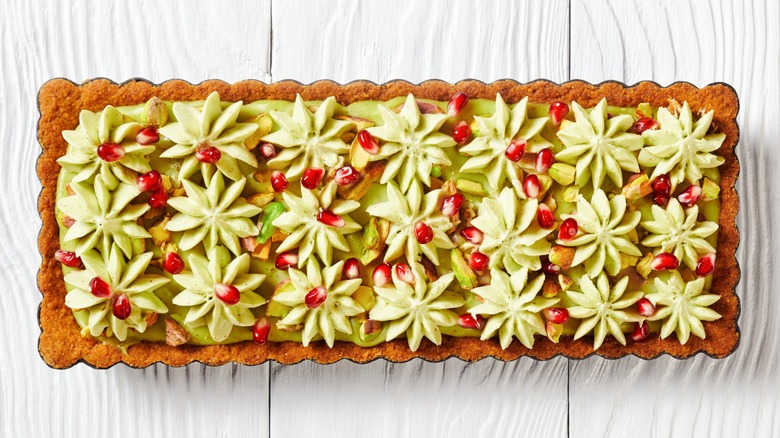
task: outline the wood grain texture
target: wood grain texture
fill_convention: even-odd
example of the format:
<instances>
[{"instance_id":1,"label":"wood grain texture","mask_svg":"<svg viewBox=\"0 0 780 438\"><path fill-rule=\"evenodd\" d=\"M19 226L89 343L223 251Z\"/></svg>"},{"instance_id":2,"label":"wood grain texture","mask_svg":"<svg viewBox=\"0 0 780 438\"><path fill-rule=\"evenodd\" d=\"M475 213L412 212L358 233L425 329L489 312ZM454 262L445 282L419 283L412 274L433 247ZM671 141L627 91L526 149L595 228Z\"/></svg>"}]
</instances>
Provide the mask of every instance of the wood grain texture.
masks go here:
<instances>
[{"instance_id":1,"label":"wood grain texture","mask_svg":"<svg viewBox=\"0 0 780 438\"><path fill-rule=\"evenodd\" d=\"M583 436L780 436L780 407L777 396L780 385L777 369L780 346L778 315L780 302L774 298L780 259L773 255L780 247L773 225L777 218L780 196L774 181L780 161L776 145L780 132L776 121L780 114L780 33L777 27L780 17L777 2L745 1L689 2L623 2L602 0L572 2L572 76L594 81L612 78L632 83L641 79L654 79L662 84L683 79L700 86L717 80L731 83L741 96L739 120L742 136L737 149L742 168L737 187L743 204L738 219L742 242L738 254L743 278L737 290L742 302L741 345L731 357L718 361L701 356L685 362L663 357L650 362L632 359L611 362L595 358L571 365L570 418L571 431Z\"/></svg>"}]
</instances>

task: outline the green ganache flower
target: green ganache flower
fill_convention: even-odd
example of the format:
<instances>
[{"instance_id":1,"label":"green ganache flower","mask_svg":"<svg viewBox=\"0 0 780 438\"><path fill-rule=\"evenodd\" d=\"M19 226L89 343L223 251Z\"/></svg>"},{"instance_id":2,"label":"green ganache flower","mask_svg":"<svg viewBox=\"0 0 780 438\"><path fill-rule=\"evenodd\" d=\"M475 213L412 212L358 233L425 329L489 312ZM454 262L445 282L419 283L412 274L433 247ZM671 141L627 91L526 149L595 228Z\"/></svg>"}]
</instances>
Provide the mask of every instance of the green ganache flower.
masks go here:
<instances>
[{"instance_id":1,"label":"green ganache flower","mask_svg":"<svg viewBox=\"0 0 780 438\"><path fill-rule=\"evenodd\" d=\"M391 222L386 242L387 248L384 261L389 262L405 254L409 263L420 262L420 253L424 255L435 264L439 264L438 248L449 249L455 247L446 232L453 226L451 220L443 215L439 207L442 190L434 190L423 195L421 184L414 180L405 196L393 182L387 183L387 201L382 203L369 206L367 211L370 215L386 219ZM417 241L415 230L415 226L418 222L422 222L432 228L433 238L430 242L423 244Z\"/></svg>"},{"instance_id":2,"label":"green ganache flower","mask_svg":"<svg viewBox=\"0 0 780 438\"><path fill-rule=\"evenodd\" d=\"M386 338L389 342L406 332L408 344L412 352L418 350L423 335L436 345L441 345L442 338L440 327L448 327L457 324L458 315L452 310L463 305L465 301L461 295L453 291L446 290L455 277L452 272L443 275L433 282L428 284L422 264L413 263L412 269L416 280L413 286L398 278L394 269L392 275L393 284L381 287L374 287L378 300L369 313L370 319L389 322Z\"/></svg>"},{"instance_id":3,"label":"green ganache flower","mask_svg":"<svg viewBox=\"0 0 780 438\"><path fill-rule=\"evenodd\" d=\"M109 105L101 113L96 113L86 110L81 111L79 126L74 130L67 130L62 132L62 136L70 146L66 154L56 161L66 170L76 174L73 178L73 182L82 182L88 180L94 175L100 175L105 185L111 189L115 188L119 181L134 185L138 173L150 172L151 168L145 156L156 150L154 145L142 146L135 141L135 136L142 127L138 122L125 122L124 117L117 109ZM97 148L103 144L117 144L121 146L124 154L120 159L110 162L101 159L97 154Z\"/></svg>"},{"instance_id":4,"label":"green ganache flower","mask_svg":"<svg viewBox=\"0 0 780 438\"><path fill-rule=\"evenodd\" d=\"M237 181L243 177L237 163L237 160L256 168L258 164L255 155L244 146L243 142L254 133L259 125L252 123L236 123L243 104L241 101L233 103L222 111L220 97L217 92L211 92L200 111L190 104L182 102L174 102L172 109L177 121L160 128L159 132L176 144L163 152L160 156L164 158L184 158L179 171L179 179L189 178L200 166L204 175L208 175L211 164L201 163L196 156L196 152L203 148L214 147L222 153L216 164L217 169L233 181Z\"/></svg>"},{"instance_id":5,"label":"green ganache flower","mask_svg":"<svg viewBox=\"0 0 780 438\"><path fill-rule=\"evenodd\" d=\"M695 205L685 211L677 199L671 197L666 209L656 205L652 206L653 221L643 221L640 225L651 233L641 241L642 245L653 248L659 247L661 252L669 252L674 254L677 258L685 263L691 270L695 269L700 255L715 253L715 248L705 239L718 230L718 223L710 221L697 222L699 207Z\"/></svg>"},{"instance_id":6,"label":"green ganache flower","mask_svg":"<svg viewBox=\"0 0 780 438\"><path fill-rule=\"evenodd\" d=\"M668 174L673 185L675 186L685 180L692 184L698 184L702 176L702 169L716 168L724 163L724 158L713 154L715 150L719 149L726 137L725 134L707 134L713 119L714 111L710 111L694 122L692 112L688 103L684 103L677 118L666 108L660 108L657 113L660 129L646 131L642 134L649 146L643 148L639 155L639 164L645 167L655 167L651 179L663 174Z\"/></svg>"},{"instance_id":7,"label":"green ganache flower","mask_svg":"<svg viewBox=\"0 0 780 438\"><path fill-rule=\"evenodd\" d=\"M720 314L708 307L720 299L719 295L702 293L705 282L703 277L690 282L684 282L678 271L673 271L665 282L660 278L655 279L656 292L645 296L652 302L659 307L655 314L647 319L652 320L663 320L660 336L665 340L673 331L682 345L686 344L691 333L702 339L705 339L705 332L702 321L712 321L722 318Z\"/></svg>"},{"instance_id":8,"label":"green ganache flower","mask_svg":"<svg viewBox=\"0 0 780 438\"><path fill-rule=\"evenodd\" d=\"M602 99L589 113L576 102L571 102L576 121L559 130L557 134L565 148L555 155L556 160L576 166L575 185L582 187L591 179L594 190L601 187L606 175L618 188L623 185L622 170L636 173L640 171L637 159L633 152L642 148L644 141L641 136L626 132L635 122L630 115L623 114L608 118L606 99Z\"/></svg>"},{"instance_id":9,"label":"green ganache flower","mask_svg":"<svg viewBox=\"0 0 780 438\"><path fill-rule=\"evenodd\" d=\"M184 321L185 325L194 328L206 325L211 336L217 342L224 341L230 334L234 326L243 327L250 327L257 321L250 309L258 307L267 302L264 298L254 292L266 278L264 274L250 273L250 256L245 253L232 260L225 247L217 247L209 252L208 259L196 253L189 254L188 263L190 270L174 276L174 281L185 289L173 298L173 304L189 308ZM231 285L240 291L240 300L234 304L228 304L218 297L216 289L225 285Z\"/></svg>"},{"instance_id":10,"label":"green ganache flower","mask_svg":"<svg viewBox=\"0 0 780 438\"><path fill-rule=\"evenodd\" d=\"M276 169L290 168L284 173L289 180L295 180L300 178L306 168L311 167L321 168L338 166L340 160L340 156L349 152L350 147L340 138L344 133L353 127L354 122L337 120L332 117L338 105L334 97L330 97L321 103L314 114L308 109L300 95L296 95L292 116L283 111L270 111L270 116L281 128L266 136L261 140L280 146L282 149L279 154L268 162L269 168Z\"/></svg>"},{"instance_id":11,"label":"green ganache flower","mask_svg":"<svg viewBox=\"0 0 780 438\"><path fill-rule=\"evenodd\" d=\"M85 269L71 271L63 280L74 288L65 296L65 304L70 308L76 310L86 310L88 314L88 331L93 336L99 336L106 330L106 336L114 336L121 341L125 341L129 328L142 334L147 328L147 317L152 313L164 313L168 311L167 307L153 292L170 281L167 277L144 273L153 256L152 252L143 253L126 262L117 245L113 245L103 256L93 249L84 252L81 256ZM131 312L126 319L117 318L112 311L113 302L121 295L126 295L130 303ZM99 278L109 285L110 295L98 296L91 292L90 282L95 278Z\"/></svg>"},{"instance_id":12,"label":"green ganache flower","mask_svg":"<svg viewBox=\"0 0 780 438\"><path fill-rule=\"evenodd\" d=\"M471 224L483 232L483 240L479 247L480 251L489 256L491 268L504 268L511 273L525 267L535 271L541 269L540 256L549 254L551 246L546 237L553 230L546 230L540 227L536 219L538 203L537 199L519 200L512 189L505 187L497 198L484 198L479 207L477 216L471 220Z\"/></svg>"},{"instance_id":13,"label":"green ganache flower","mask_svg":"<svg viewBox=\"0 0 780 438\"><path fill-rule=\"evenodd\" d=\"M312 253L316 254L325 265L331 265L333 248L349 252L349 246L344 236L353 233L362 229L361 225L355 222L348 214L360 207L359 201L336 199L337 189L335 182L331 181L319 191L311 190L301 187L301 198L286 191L282 194L287 210L273 221L273 225L288 234L277 250L280 253L298 247L299 266L302 266ZM323 211L328 211L338 216L343 222L342 226L327 224L318 220L318 215Z\"/></svg>"},{"instance_id":14,"label":"green ganache flower","mask_svg":"<svg viewBox=\"0 0 780 438\"><path fill-rule=\"evenodd\" d=\"M242 178L233 183L226 189L222 173L216 172L205 189L188 180L181 180L187 196L175 197L168 200L168 205L179 211L166 225L168 231L185 231L177 245L184 250L190 250L202 241L208 253L221 241L233 254L239 255L241 251L239 238L255 236L259 233L258 227L249 219L261 213L262 209L249 203L240 196L247 179Z\"/></svg>"},{"instance_id":15,"label":"green ganache flower","mask_svg":"<svg viewBox=\"0 0 780 438\"><path fill-rule=\"evenodd\" d=\"M415 179L430 187L430 173L434 165L448 166L452 164L444 149L455 146L456 142L449 136L438 131L447 119L447 114L421 114L414 96L409 94L399 114L379 103L377 109L383 120L383 125L366 129L373 136L384 141L379 154L372 155L371 160L388 160L380 181L384 184L396 177L400 188L404 192L408 191Z\"/></svg>"},{"instance_id":16,"label":"green ganache flower","mask_svg":"<svg viewBox=\"0 0 780 438\"><path fill-rule=\"evenodd\" d=\"M567 297L576 305L568 308L570 317L582 319L574 336L575 340L580 338L593 331L594 335L594 351L600 347L609 333L622 345L626 345L626 340L621 324L640 321L641 317L637 314L627 309L635 304L643 295L641 291L637 291L626 293L629 277L622 277L612 288L606 274L602 272L596 278L595 284L589 275L582 276L579 282L579 291L571 290L567 292Z\"/></svg>"},{"instance_id":17,"label":"green ganache flower","mask_svg":"<svg viewBox=\"0 0 780 438\"><path fill-rule=\"evenodd\" d=\"M131 257L133 250L133 240L152 237L137 221L150 207L146 204L129 204L140 193L135 185L120 183L112 193L101 178L95 178L93 184L72 182L70 186L76 194L59 199L57 206L63 213L75 219L75 223L69 228L64 238L65 242L77 240L75 252L79 257L88 250L97 247L102 253L107 253L111 247L112 241L116 243L126 257Z\"/></svg>"},{"instance_id":18,"label":"green ganache flower","mask_svg":"<svg viewBox=\"0 0 780 438\"><path fill-rule=\"evenodd\" d=\"M501 95L496 93L495 113L490 117L473 116L479 128L479 134L467 145L461 148L460 152L471 156L460 168L460 173L474 173L485 174L490 185L494 190L498 190L508 177L514 186L521 188L521 172L517 164L506 157L505 152L511 141L515 139L525 139L527 143L526 150L532 153L553 145L539 135L547 122L549 117L529 119L527 114L528 98L524 98L511 109L504 101Z\"/></svg>"},{"instance_id":19,"label":"green ganache flower","mask_svg":"<svg viewBox=\"0 0 780 438\"><path fill-rule=\"evenodd\" d=\"M627 238L627 234L638 226L641 216L640 211L626 212L626 198L622 195L616 195L610 201L602 189L598 189L594 193L589 203L582 195L578 196L576 213L569 215L562 215L563 220L570 217L577 221L580 234L570 240L558 240L557 243L564 246L577 248L571 266L576 266L584 263L587 273L591 278L595 278L604 268L612 276L617 275L621 268L621 252L633 256L642 256L641 251Z\"/></svg>"},{"instance_id":20,"label":"green ganache flower","mask_svg":"<svg viewBox=\"0 0 780 438\"><path fill-rule=\"evenodd\" d=\"M333 347L336 331L349 335L353 334L349 317L366 311L357 301L350 297L361 285L361 279L352 279L342 280L343 261L321 269L319 264L313 257L307 261L306 274L294 268L289 268L288 273L295 290L276 294L273 299L281 304L292 307L288 314L276 324L281 327L303 325L302 338L302 343L305 348L318 333L325 341L329 347ZM307 306L305 297L311 290L323 286L327 293L325 301L313 308Z\"/></svg>"},{"instance_id":21,"label":"green ganache flower","mask_svg":"<svg viewBox=\"0 0 780 438\"><path fill-rule=\"evenodd\" d=\"M491 269L491 284L472 289L473 293L484 299L484 302L467 310L473 315L482 315L489 316L480 338L485 340L492 336L498 331L502 349L506 349L511 343L514 335L527 349L533 348L535 334L545 335L546 329L539 312L559 302L559 298L545 298L539 295L544 283L545 277L542 273L528 283L529 269L522 268L509 275L500 269Z\"/></svg>"}]
</instances>

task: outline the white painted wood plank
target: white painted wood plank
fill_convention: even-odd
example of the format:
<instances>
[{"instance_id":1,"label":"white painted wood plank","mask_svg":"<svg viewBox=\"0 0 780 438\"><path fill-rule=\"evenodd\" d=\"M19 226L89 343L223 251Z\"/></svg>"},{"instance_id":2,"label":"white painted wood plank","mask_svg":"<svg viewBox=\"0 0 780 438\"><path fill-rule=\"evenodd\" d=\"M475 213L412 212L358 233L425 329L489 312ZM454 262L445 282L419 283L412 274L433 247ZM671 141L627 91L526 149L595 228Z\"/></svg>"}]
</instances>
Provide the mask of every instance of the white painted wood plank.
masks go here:
<instances>
[{"instance_id":1,"label":"white painted wood plank","mask_svg":"<svg viewBox=\"0 0 780 438\"><path fill-rule=\"evenodd\" d=\"M776 146L780 130L774 121L780 118L780 30L780 9L775 1L750 1L680 2L671 0L630 2L598 0L572 2L572 77L598 82L610 78L632 83L649 78L665 84L682 79L701 86L718 80L733 84L740 96L741 106L739 118L741 137L738 153L742 167L738 187L742 202L738 222L743 240L737 254L742 268L742 280L737 290L742 302L741 344L734 354L723 361L700 357L685 361L663 358L648 362L635 359L612 361L595 358L571 365L570 421L572 436L780 436L780 404L777 397L780 385L777 368L780 349L780 325L776 316L780 311L780 302L776 299L780 244L773 225L780 211L780 193L774 180L780 161Z\"/></svg>"},{"instance_id":2,"label":"white painted wood plank","mask_svg":"<svg viewBox=\"0 0 780 438\"><path fill-rule=\"evenodd\" d=\"M39 149L36 137L37 118L36 97L38 86L52 77L63 76L78 82L98 75L120 81L139 76L158 81L179 77L193 82L213 77L231 81L247 78L269 78L270 1L238 0L228 8L219 2L191 1L52 2L20 0L0 1L0 95L4 101L0 114L0 266L0 279L5 291L0 310L0 359L4 365L0 378L0 437L72 436L77 437L200 436L265 436L268 430L268 365L251 368L232 366L210 368L197 364L177 370L158 365L142 371L119 366L107 371L97 371L81 365L66 371L49 370L37 354L38 328L35 317L40 298L34 278L40 262L36 242L40 225L36 204L40 185L34 171Z\"/></svg>"},{"instance_id":3,"label":"white painted wood plank","mask_svg":"<svg viewBox=\"0 0 780 438\"><path fill-rule=\"evenodd\" d=\"M324 78L345 82L361 78L381 82L399 78L417 82L433 78L455 81L468 77L489 81L508 77L523 81L538 78L565 81L568 73L568 5L567 1L541 2L492 2L442 1L362 2L345 0L320 2L298 1L273 2L274 33L271 72L274 80L296 79L305 83ZM436 365L417 360L396 365L382 361L362 366L345 362L324 366L308 363L291 366L272 365L271 402L271 435L280 437L315 436L321 437L366 434L377 436L565 436L567 423L567 360L557 359L544 363L522 360L507 364L490 359L470 364L453 359Z\"/></svg>"}]
</instances>

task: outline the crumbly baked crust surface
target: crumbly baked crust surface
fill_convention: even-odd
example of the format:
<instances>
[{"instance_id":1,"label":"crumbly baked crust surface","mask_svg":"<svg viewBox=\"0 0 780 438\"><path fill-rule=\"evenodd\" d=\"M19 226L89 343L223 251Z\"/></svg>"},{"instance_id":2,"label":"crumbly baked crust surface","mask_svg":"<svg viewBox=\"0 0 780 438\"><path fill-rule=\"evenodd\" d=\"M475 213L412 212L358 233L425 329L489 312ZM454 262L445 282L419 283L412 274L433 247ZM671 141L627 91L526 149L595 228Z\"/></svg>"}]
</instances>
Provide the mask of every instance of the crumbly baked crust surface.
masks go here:
<instances>
[{"instance_id":1,"label":"crumbly baked crust surface","mask_svg":"<svg viewBox=\"0 0 780 438\"><path fill-rule=\"evenodd\" d=\"M323 342L315 342L307 347L292 342L257 344L250 342L228 345L172 347L163 343L142 342L128 348L126 354L118 348L90 337L83 337L71 311L64 303L66 291L61 267L53 255L59 247L59 232L55 216L56 185L60 167L56 160L66 153L67 145L60 132L77 127L81 109L98 111L110 104L116 106L140 104L155 96L167 100L200 100L217 90L223 100L249 102L266 99L294 100L297 92L306 100L321 100L333 95L342 104L363 100L384 100L413 93L416 97L447 101L455 91L463 91L473 98L493 99L498 91L510 105L528 95L531 102L576 101L586 107L594 106L605 96L611 105L630 107L646 101L654 106L666 106L670 98L689 103L694 112L704 108L715 111L713 123L727 138L716 153L726 159L721 168L721 205L716 265L711 292L722 298L710 307L722 315L720 320L704 323L707 339L692 338L683 346L672 336L663 341L659 337L623 346L610 336L595 353L608 359L632 355L647 359L667 354L681 359L702 352L718 359L729 355L738 346L740 334L737 322L740 311L739 300L734 290L741 274L735 254L740 239L735 220L739 205L735 184L740 169L734 149L740 136L736 120L739 104L736 92L728 84L718 83L699 88L687 83L676 83L664 88L653 82L642 82L630 87L615 81L593 85L579 80L560 84L540 80L523 84L508 79L487 84L471 79L452 84L434 80L415 85L404 81L395 81L384 84L358 81L342 85L327 80L305 85L290 80L268 84L250 80L231 84L212 79L195 85L179 80L171 80L158 85L139 79L120 84L104 79L91 80L79 85L65 79L53 79L42 86L39 93L40 116L38 138L43 150L36 169L43 186L37 205L43 222L37 245L43 258L37 281L43 298L38 312L40 326L39 351L45 363L56 368L67 368L81 361L101 369L121 362L134 367L145 367L157 362L179 367L194 361L215 365L227 363L259 364L269 360L289 364L309 359L322 364L346 359L362 363L381 358L394 362L404 362L416 357L431 361L439 361L451 357L472 361L490 356L502 360L513 360L522 356L543 360L559 355L579 359L594 354L591 339L574 340L564 336L557 345L542 337L538 338L532 351L515 342L503 351L496 337L482 342L477 338L457 338L445 336L439 347L424 339L417 352L411 352L404 338L367 348L339 341L331 349Z\"/></svg>"}]
</instances>

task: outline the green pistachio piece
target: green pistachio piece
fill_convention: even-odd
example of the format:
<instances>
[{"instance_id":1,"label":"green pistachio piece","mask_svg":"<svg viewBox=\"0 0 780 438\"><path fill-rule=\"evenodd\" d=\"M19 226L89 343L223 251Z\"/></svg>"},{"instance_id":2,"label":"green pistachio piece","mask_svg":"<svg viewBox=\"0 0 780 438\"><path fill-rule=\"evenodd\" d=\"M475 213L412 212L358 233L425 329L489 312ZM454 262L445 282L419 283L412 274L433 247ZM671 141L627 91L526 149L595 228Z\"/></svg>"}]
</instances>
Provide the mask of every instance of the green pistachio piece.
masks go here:
<instances>
[{"instance_id":1,"label":"green pistachio piece","mask_svg":"<svg viewBox=\"0 0 780 438\"><path fill-rule=\"evenodd\" d=\"M488 194L484 187L480 182L464 178L459 178L456 182L456 186L458 190L464 193L480 196L487 196Z\"/></svg>"},{"instance_id":2,"label":"green pistachio piece","mask_svg":"<svg viewBox=\"0 0 780 438\"><path fill-rule=\"evenodd\" d=\"M576 250L575 248L557 245L553 246L550 252L549 257L550 262L560 267L564 270L568 270L571 266L573 261Z\"/></svg>"},{"instance_id":3,"label":"green pistachio piece","mask_svg":"<svg viewBox=\"0 0 780 438\"><path fill-rule=\"evenodd\" d=\"M279 202L272 202L266 206L261 219L262 225L256 241L261 244L265 244L268 239L269 239L276 229L273 225L273 221L284 213L285 209L284 205Z\"/></svg>"},{"instance_id":4,"label":"green pistachio piece","mask_svg":"<svg viewBox=\"0 0 780 438\"><path fill-rule=\"evenodd\" d=\"M441 167L439 166L433 166L431 170L431 176L437 178L441 177L442 173Z\"/></svg>"},{"instance_id":5,"label":"green pistachio piece","mask_svg":"<svg viewBox=\"0 0 780 438\"><path fill-rule=\"evenodd\" d=\"M571 203L576 201L578 197L579 192L579 188L575 186L572 186L565 188L561 195L561 199L562 201Z\"/></svg>"},{"instance_id":6,"label":"green pistachio piece","mask_svg":"<svg viewBox=\"0 0 780 438\"><path fill-rule=\"evenodd\" d=\"M269 115L265 114L260 114L246 121L245 123L253 123L259 125L256 131L244 140L244 145L248 150L252 150L260 144L262 138L270 133L273 127L273 121Z\"/></svg>"},{"instance_id":7,"label":"green pistachio piece","mask_svg":"<svg viewBox=\"0 0 780 438\"><path fill-rule=\"evenodd\" d=\"M144 111L146 124L152 126L159 127L165 125L168 119L168 108L164 101L156 97L152 97L145 105Z\"/></svg>"},{"instance_id":8,"label":"green pistachio piece","mask_svg":"<svg viewBox=\"0 0 780 438\"><path fill-rule=\"evenodd\" d=\"M366 319L361 323L359 331L359 336L362 341L366 342L374 339L379 336L382 332L382 322L370 319Z\"/></svg>"},{"instance_id":9,"label":"green pistachio piece","mask_svg":"<svg viewBox=\"0 0 780 438\"><path fill-rule=\"evenodd\" d=\"M467 262L458 248L453 248L450 252L450 262L456 279L462 288L467 289L474 289L478 284L476 275Z\"/></svg>"},{"instance_id":10,"label":"green pistachio piece","mask_svg":"<svg viewBox=\"0 0 780 438\"><path fill-rule=\"evenodd\" d=\"M546 332L548 339L552 342L558 344L560 337L563 333L563 324L555 324L548 321L546 324Z\"/></svg>"},{"instance_id":11,"label":"green pistachio piece","mask_svg":"<svg viewBox=\"0 0 780 438\"><path fill-rule=\"evenodd\" d=\"M710 201L718 199L720 191L720 186L708 178L704 178L704 181L702 185L702 194L700 199L703 201Z\"/></svg>"},{"instance_id":12,"label":"green pistachio piece","mask_svg":"<svg viewBox=\"0 0 780 438\"><path fill-rule=\"evenodd\" d=\"M364 286L360 286L352 295L352 299L359 303L366 311L370 311L373 307L376 301L376 298L372 289L368 287Z\"/></svg>"},{"instance_id":13,"label":"green pistachio piece","mask_svg":"<svg viewBox=\"0 0 780 438\"><path fill-rule=\"evenodd\" d=\"M622 189L622 193L628 201L636 201L648 195L653 191L649 177L644 173L636 174L630 177L626 185Z\"/></svg>"},{"instance_id":14,"label":"green pistachio piece","mask_svg":"<svg viewBox=\"0 0 780 438\"><path fill-rule=\"evenodd\" d=\"M640 259L636 265L636 272L640 275L646 280L650 274L652 270L650 264L654 257L653 253L648 253L641 259Z\"/></svg>"},{"instance_id":15,"label":"green pistachio piece","mask_svg":"<svg viewBox=\"0 0 780 438\"><path fill-rule=\"evenodd\" d=\"M574 166L568 164L562 163L554 163L548 170L549 176L555 181L561 185L565 186L573 184L575 178L576 170Z\"/></svg>"}]
</instances>

